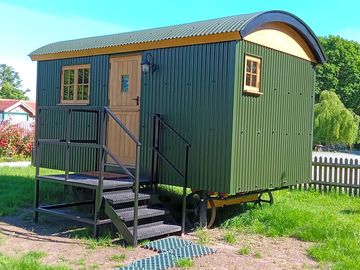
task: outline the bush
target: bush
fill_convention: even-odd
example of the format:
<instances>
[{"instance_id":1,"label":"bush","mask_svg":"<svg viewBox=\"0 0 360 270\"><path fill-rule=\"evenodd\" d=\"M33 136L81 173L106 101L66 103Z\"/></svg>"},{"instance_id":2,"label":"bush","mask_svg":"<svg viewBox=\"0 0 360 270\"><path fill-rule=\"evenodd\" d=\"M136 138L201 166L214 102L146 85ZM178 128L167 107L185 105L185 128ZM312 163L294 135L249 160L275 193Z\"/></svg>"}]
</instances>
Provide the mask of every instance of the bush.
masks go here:
<instances>
[{"instance_id":1,"label":"bush","mask_svg":"<svg viewBox=\"0 0 360 270\"><path fill-rule=\"evenodd\" d=\"M3 122L0 126L0 157L4 157L7 158L12 159L16 157L30 157L32 152L33 147L34 135L34 126L32 125L28 128L24 128L19 125L8 123L10 122Z\"/></svg>"}]
</instances>

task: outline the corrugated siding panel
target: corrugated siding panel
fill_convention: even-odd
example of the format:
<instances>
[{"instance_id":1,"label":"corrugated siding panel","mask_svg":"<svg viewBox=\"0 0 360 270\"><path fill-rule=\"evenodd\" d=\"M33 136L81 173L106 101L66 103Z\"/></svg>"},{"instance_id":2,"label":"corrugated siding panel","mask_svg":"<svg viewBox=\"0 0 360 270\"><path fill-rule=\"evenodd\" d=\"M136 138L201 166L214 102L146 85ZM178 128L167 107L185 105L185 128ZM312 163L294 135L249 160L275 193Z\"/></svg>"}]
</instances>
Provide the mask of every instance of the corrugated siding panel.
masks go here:
<instances>
[{"instance_id":1,"label":"corrugated siding panel","mask_svg":"<svg viewBox=\"0 0 360 270\"><path fill-rule=\"evenodd\" d=\"M278 187L309 181L310 177L314 92L315 72L310 62L245 41L237 44L237 57L238 61L236 69L234 105L232 163L231 178L232 182L231 193ZM256 97L242 95L243 85L244 54L251 54L262 58L261 90L264 96Z\"/></svg>"},{"instance_id":2,"label":"corrugated siding panel","mask_svg":"<svg viewBox=\"0 0 360 270\"><path fill-rule=\"evenodd\" d=\"M97 56L93 57L85 57L60 60L44 61L38 62L37 97L37 104L40 106L54 106L60 103L61 73L62 66L66 65L91 64L90 85L90 106L105 106L107 103L109 60L109 56ZM40 138L57 139L61 139L65 140L66 132L66 116L65 112L58 112L44 111L42 114ZM96 118L95 114L90 114L77 112L73 113L72 122L73 140L95 140L97 135ZM78 148L73 148L70 157L71 160L70 165L70 171L87 171L96 169L96 150L92 149ZM65 150L62 146L43 145L41 152L41 166L56 169L64 169Z\"/></svg>"},{"instance_id":3,"label":"corrugated siding panel","mask_svg":"<svg viewBox=\"0 0 360 270\"><path fill-rule=\"evenodd\" d=\"M190 152L189 171L189 184L190 188L220 191L229 191L230 177L231 137L235 50L236 42L219 43L154 50L150 52L158 68L153 74L143 74L142 78L141 109L142 114L141 121L141 131L140 138L143 144L141 161L142 165L142 174L150 175L151 159L152 127L152 116L155 112L163 115L164 119L189 141L192 145ZM167 157L181 168L184 161L184 147L164 129L162 133L163 143L162 148ZM163 165L161 175L161 182L174 185L181 185L180 179Z\"/></svg>"}]
</instances>

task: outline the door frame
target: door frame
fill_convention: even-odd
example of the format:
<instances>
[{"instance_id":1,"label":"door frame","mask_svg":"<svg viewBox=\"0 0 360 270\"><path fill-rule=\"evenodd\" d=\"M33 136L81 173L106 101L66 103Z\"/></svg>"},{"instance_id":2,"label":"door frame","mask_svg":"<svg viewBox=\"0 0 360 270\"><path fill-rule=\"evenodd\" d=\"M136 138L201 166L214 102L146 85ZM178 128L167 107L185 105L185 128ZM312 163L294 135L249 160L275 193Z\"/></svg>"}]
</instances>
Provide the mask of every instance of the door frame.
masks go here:
<instances>
[{"instance_id":1,"label":"door frame","mask_svg":"<svg viewBox=\"0 0 360 270\"><path fill-rule=\"evenodd\" d=\"M140 57L139 65L141 64L141 60L144 54L140 53L127 53L125 54L118 54L110 55L108 59L108 66L109 64L108 73L108 80L107 95L106 106L111 110L110 104L111 78L111 69L112 67L111 60L115 58L128 58L136 56ZM138 139L140 139L141 133L141 121L142 117L141 108L141 103L142 95L141 97L142 87L142 74L141 65L139 68L139 87L138 91L139 95L139 107L138 105L139 118L138 125L139 123L138 130ZM108 120L106 124L106 129L105 144L108 145L108 144L109 134L108 136L109 127ZM124 164L125 167L128 168L134 169L135 165L128 164ZM118 167L116 165L116 164L107 162L106 160L106 165L111 167L112 166Z\"/></svg>"}]
</instances>

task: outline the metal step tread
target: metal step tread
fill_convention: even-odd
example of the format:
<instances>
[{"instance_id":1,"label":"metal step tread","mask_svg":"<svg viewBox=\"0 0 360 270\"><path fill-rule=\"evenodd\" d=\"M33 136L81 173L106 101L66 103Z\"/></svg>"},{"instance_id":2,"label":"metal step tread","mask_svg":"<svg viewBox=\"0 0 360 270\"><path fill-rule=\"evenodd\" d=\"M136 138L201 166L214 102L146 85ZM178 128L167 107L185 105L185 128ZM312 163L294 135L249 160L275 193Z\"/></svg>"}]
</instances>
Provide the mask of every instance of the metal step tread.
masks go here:
<instances>
[{"instance_id":1,"label":"metal step tread","mask_svg":"<svg viewBox=\"0 0 360 270\"><path fill-rule=\"evenodd\" d=\"M164 215L168 213L169 212L165 209L150 207L146 206L140 206L138 210L138 219L142 219ZM116 214L121 218L119 219L121 219L126 222L135 220L134 219L134 208L132 207L133 208L115 209Z\"/></svg>"},{"instance_id":2,"label":"metal step tread","mask_svg":"<svg viewBox=\"0 0 360 270\"><path fill-rule=\"evenodd\" d=\"M161 222L156 222L143 225L139 225L137 229L138 240L146 239L164 235L172 234L173 233L180 232L181 230L181 226L169 224L166 224L160 221ZM130 227L129 230L132 234L133 232L133 227Z\"/></svg>"},{"instance_id":3,"label":"metal step tread","mask_svg":"<svg viewBox=\"0 0 360 270\"><path fill-rule=\"evenodd\" d=\"M133 191L131 190L126 190L124 191L117 191L107 192L103 194L104 199L106 199L109 203L114 204L119 204L129 202L133 202L135 197L135 195ZM144 200L150 199L150 197L151 195L147 193L139 193L139 201Z\"/></svg>"}]
</instances>

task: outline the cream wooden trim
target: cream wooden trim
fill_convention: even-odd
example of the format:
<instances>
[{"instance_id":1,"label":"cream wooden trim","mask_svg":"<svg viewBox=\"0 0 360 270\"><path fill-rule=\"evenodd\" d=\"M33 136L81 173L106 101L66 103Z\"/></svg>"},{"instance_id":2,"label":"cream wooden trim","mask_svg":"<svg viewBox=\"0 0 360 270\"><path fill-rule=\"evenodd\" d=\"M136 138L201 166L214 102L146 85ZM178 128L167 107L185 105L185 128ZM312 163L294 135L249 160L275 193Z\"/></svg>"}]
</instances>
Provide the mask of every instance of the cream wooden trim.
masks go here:
<instances>
[{"instance_id":1,"label":"cream wooden trim","mask_svg":"<svg viewBox=\"0 0 360 270\"><path fill-rule=\"evenodd\" d=\"M261 80L260 82L261 74L261 58L256 57L248 55L245 55L244 68L244 89L243 89L245 93L252 93L254 94L261 93L260 88ZM257 63L256 82L256 87L246 85L246 77L247 73L250 73L250 77L252 77L253 73L252 72L248 72L246 71L247 63L248 60L252 62L256 62Z\"/></svg>"},{"instance_id":2,"label":"cream wooden trim","mask_svg":"<svg viewBox=\"0 0 360 270\"><path fill-rule=\"evenodd\" d=\"M213 34L205 36L198 36L182 38L162 40L158 41L140 43L100 48L89 49L73 51L54 53L38 55L32 55L31 58L34 61L38 61L59 59L99 55L120 53L141 51L160 48L165 48L183 46L201 44L220 42L226 41L237 40L241 39L240 33L238 31L234 32L229 32L225 33Z\"/></svg>"},{"instance_id":3,"label":"cream wooden trim","mask_svg":"<svg viewBox=\"0 0 360 270\"><path fill-rule=\"evenodd\" d=\"M68 104L75 105L86 105L90 103L91 75L91 65L89 64L82 64L80 65L62 66L61 81L61 88L60 105L70 105ZM77 100L78 76L78 70L81 69L85 69L88 68L89 70L88 94L88 99L86 100ZM74 91L73 95L74 99L72 100L65 100L63 99L64 95L64 71L66 70L74 70Z\"/></svg>"},{"instance_id":4,"label":"cream wooden trim","mask_svg":"<svg viewBox=\"0 0 360 270\"><path fill-rule=\"evenodd\" d=\"M263 25L242 39L270 48L292 55L296 56L303 59L316 63L317 62L311 50L305 41L298 32L288 25L284 23L278 22L271 22Z\"/></svg>"}]
</instances>

